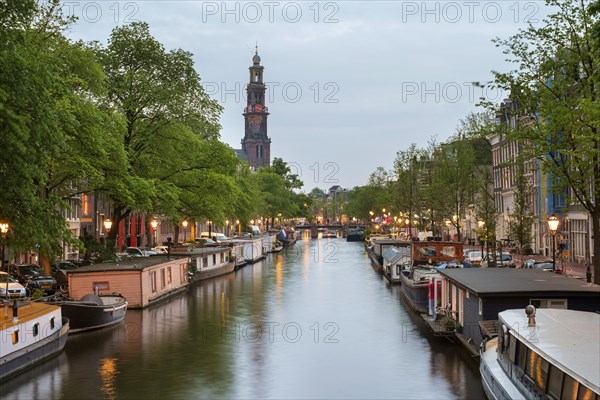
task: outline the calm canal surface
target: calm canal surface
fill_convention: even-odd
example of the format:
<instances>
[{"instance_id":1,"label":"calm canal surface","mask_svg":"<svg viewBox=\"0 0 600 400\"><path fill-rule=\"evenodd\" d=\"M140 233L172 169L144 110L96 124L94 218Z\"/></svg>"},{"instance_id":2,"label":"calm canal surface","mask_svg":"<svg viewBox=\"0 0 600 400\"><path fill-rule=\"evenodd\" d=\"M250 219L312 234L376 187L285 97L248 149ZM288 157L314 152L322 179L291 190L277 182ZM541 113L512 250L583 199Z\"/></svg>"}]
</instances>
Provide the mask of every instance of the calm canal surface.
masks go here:
<instances>
[{"instance_id":1,"label":"calm canal surface","mask_svg":"<svg viewBox=\"0 0 600 400\"><path fill-rule=\"evenodd\" d=\"M57 357L1 385L1 399L65 399L100 398L104 399L281 398L322 398L477 399L484 398L477 366L462 349L444 339L433 337L401 299L399 287L390 285L372 268L362 243L351 243L338 239L300 240L294 247L228 275L194 285L189 292L145 310L129 310L124 323L110 329L70 336L64 351Z\"/></svg>"}]
</instances>

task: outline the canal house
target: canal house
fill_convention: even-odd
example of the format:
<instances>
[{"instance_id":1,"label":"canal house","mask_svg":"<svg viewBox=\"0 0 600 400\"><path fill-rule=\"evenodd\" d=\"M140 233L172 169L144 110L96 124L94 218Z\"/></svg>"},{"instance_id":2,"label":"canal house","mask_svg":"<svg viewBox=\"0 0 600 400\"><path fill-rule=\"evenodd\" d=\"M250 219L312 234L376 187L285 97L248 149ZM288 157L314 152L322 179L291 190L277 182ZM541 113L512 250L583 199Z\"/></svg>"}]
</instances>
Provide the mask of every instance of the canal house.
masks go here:
<instances>
[{"instance_id":1,"label":"canal house","mask_svg":"<svg viewBox=\"0 0 600 400\"><path fill-rule=\"evenodd\" d=\"M129 302L128 308L144 308L183 291L188 288L188 269L189 257L154 257L140 257L117 262L104 263L81 267L69 272L69 293L70 297L78 299L97 290L98 294L121 293Z\"/></svg>"},{"instance_id":2,"label":"canal house","mask_svg":"<svg viewBox=\"0 0 600 400\"><path fill-rule=\"evenodd\" d=\"M539 270L503 268L460 268L440 270L442 282L441 307L450 311L450 315L458 327L462 329L460 339L478 349L489 327L496 326L499 312L510 309L523 309L530 304L538 308L554 308L596 312L600 310L598 299L600 294L600 286L588 286L584 281Z\"/></svg>"},{"instance_id":3,"label":"canal house","mask_svg":"<svg viewBox=\"0 0 600 400\"><path fill-rule=\"evenodd\" d=\"M226 274L234 271L235 265L234 251L228 247L220 246L213 246L209 247L189 248L183 247L181 251L174 251L170 254L174 257L190 257L190 274L193 281L198 281Z\"/></svg>"}]
</instances>

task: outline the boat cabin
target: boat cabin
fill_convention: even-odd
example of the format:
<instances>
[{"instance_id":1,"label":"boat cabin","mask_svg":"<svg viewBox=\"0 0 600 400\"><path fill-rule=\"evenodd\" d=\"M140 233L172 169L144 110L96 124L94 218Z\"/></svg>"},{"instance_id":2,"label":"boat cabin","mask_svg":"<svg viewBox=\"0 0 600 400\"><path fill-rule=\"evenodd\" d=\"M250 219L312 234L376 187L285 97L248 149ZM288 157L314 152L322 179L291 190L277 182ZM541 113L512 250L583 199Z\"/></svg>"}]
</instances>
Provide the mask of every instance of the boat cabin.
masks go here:
<instances>
[{"instance_id":1,"label":"boat cabin","mask_svg":"<svg viewBox=\"0 0 600 400\"><path fill-rule=\"evenodd\" d=\"M151 257L132 259L116 262L97 264L78 268L69 273L69 296L78 299L87 294L97 292L101 294L120 293L129 301L129 308L143 308L188 289L188 265L191 257L171 257L155 256Z\"/></svg>"},{"instance_id":2,"label":"boat cabin","mask_svg":"<svg viewBox=\"0 0 600 400\"><path fill-rule=\"evenodd\" d=\"M596 313L556 309L537 309L531 307L526 309L505 310L499 314L498 337L485 344L481 348L481 363L482 383L489 398L584 399L596 400L600 398L600 365L598 358L600 351L600 315ZM492 352L494 346L496 351Z\"/></svg>"},{"instance_id":3,"label":"boat cabin","mask_svg":"<svg viewBox=\"0 0 600 400\"><path fill-rule=\"evenodd\" d=\"M235 265L234 251L228 247L220 246L222 247L206 247L192 248L188 251L176 251L171 254L174 257L190 257L189 272L193 280L197 281L233 272Z\"/></svg>"},{"instance_id":4,"label":"boat cabin","mask_svg":"<svg viewBox=\"0 0 600 400\"><path fill-rule=\"evenodd\" d=\"M406 240L405 242L396 244L395 246L385 249L383 253L383 272L385 277L392 283L401 283L401 278L402 270L410 268L412 264L412 242Z\"/></svg>"}]
</instances>

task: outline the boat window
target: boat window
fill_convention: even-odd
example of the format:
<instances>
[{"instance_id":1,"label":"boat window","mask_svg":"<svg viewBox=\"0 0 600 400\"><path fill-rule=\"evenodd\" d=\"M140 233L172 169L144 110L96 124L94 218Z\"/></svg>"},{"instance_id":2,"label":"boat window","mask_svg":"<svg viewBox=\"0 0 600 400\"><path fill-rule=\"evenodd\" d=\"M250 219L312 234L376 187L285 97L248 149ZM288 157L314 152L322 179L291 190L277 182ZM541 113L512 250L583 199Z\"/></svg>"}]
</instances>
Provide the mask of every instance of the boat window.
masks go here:
<instances>
[{"instance_id":1,"label":"boat window","mask_svg":"<svg viewBox=\"0 0 600 400\"><path fill-rule=\"evenodd\" d=\"M92 285L92 290L94 291L109 290L109 283L105 281L106 282L93 282Z\"/></svg>"},{"instance_id":2,"label":"boat window","mask_svg":"<svg viewBox=\"0 0 600 400\"><path fill-rule=\"evenodd\" d=\"M577 399L580 400L594 400L596 397L594 392L590 389L580 383L579 386L578 396Z\"/></svg>"},{"instance_id":3,"label":"boat window","mask_svg":"<svg viewBox=\"0 0 600 400\"><path fill-rule=\"evenodd\" d=\"M33 325L33 329L32 332L34 337L36 337L39 333L39 323L37 323Z\"/></svg>"},{"instance_id":4,"label":"boat window","mask_svg":"<svg viewBox=\"0 0 600 400\"><path fill-rule=\"evenodd\" d=\"M519 342L519 347L518 358L517 363L518 361L518 366L523 370L525 370L525 366L527 358L527 352L528 348L521 342Z\"/></svg>"},{"instance_id":5,"label":"boat window","mask_svg":"<svg viewBox=\"0 0 600 400\"><path fill-rule=\"evenodd\" d=\"M14 331L12 335L12 343L13 345L18 343L19 341L19 331L18 329Z\"/></svg>"},{"instance_id":6,"label":"boat window","mask_svg":"<svg viewBox=\"0 0 600 400\"><path fill-rule=\"evenodd\" d=\"M188 273L187 266L186 264L180 264L180 283L185 283L187 276Z\"/></svg>"},{"instance_id":7,"label":"boat window","mask_svg":"<svg viewBox=\"0 0 600 400\"><path fill-rule=\"evenodd\" d=\"M165 287L166 283L165 269L163 268L161 268L161 289L163 289Z\"/></svg>"},{"instance_id":8,"label":"boat window","mask_svg":"<svg viewBox=\"0 0 600 400\"><path fill-rule=\"evenodd\" d=\"M213 265L217 264L216 263L216 254L213 254L213 258L212 256L213 260L211 261L213 261Z\"/></svg>"},{"instance_id":9,"label":"boat window","mask_svg":"<svg viewBox=\"0 0 600 400\"><path fill-rule=\"evenodd\" d=\"M540 388L545 392L545 386L547 377L548 367L548 362L541 357L534 351L530 349L527 354L527 363L525 372L536 384Z\"/></svg>"},{"instance_id":10,"label":"boat window","mask_svg":"<svg viewBox=\"0 0 600 400\"><path fill-rule=\"evenodd\" d=\"M562 392L561 399L577 399L577 392L579 383L570 376L565 374L562 388Z\"/></svg>"},{"instance_id":11,"label":"boat window","mask_svg":"<svg viewBox=\"0 0 600 400\"><path fill-rule=\"evenodd\" d=\"M510 336L509 355L510 360L514 365L516 362L517 348L517 344L518 342L515 337L512 334L508 336Z\"/></svg>"},{"instance_id":12,"label":"boat window","mask_svg":"<svg viewBox=\"0 0 600 400\"><path fill-rule=\"evenodd\" d=\"M50 320L50 325L51 329L54 329L55 327L55 317L52 317Z\"/></svg>"},{"instance_id":13,"label":"boat window","mask_svg":"<svg viewBox=\"0 0 600 400\"><path fill-rule=\"evenodd\" d=\"M167 283L169 283L169 285L172 281L172 276L171 267L168 267L167 270Z\"/></svg>"},{"instance_id":14,"label":"boat window","mask_svg":"<svg viewBox=\"0 0 600 400\"><path fill-rule=\"evenodd\" d=\"M220 263L223 263L225 261L225 257L224 253L220 253Z\"/></svg>"},{"instance_id":15,"label":"boat window","mask_svg":"<svg viewBox=\"0 0 600 400\"><path fill-rule=\"evenodd\" d=\"M442 246L441 250L441 254L444 256L450 257L454 257L456 253L455 246Z\"/></svg>"},{"instance_id":16,"label":"boat window","mask_svg":"<svg viewBox=\"0 0 600 400\"><path fill-rule=\"evenodd\" d=\"M151 279L151 288L152 292L156 292L157 290L156 273L156 271L152 271L150 275Z\"/></svg>"},{"instance_id":17,"label":"boat window","mask_svg":"<svg viewBox=\"0 0 600 400\"><path fill-rule=\"evenodd\" d=\"M203 257L202 262L203 265L202 266L203 268L207 268L208 266L208 257Z\"/></svg>"},{"instance_id":18,"label":"boat window","mask_svg":"<svg viewBox=\"0 0 600 400\"><path fill-rule=\"evenodd\" d=\"M551 365L548 382L548 388L547 392L550 397L554 399L560 399L560 396L563 379L564 373L559 369Z\"/></svg>"}]
</instances>

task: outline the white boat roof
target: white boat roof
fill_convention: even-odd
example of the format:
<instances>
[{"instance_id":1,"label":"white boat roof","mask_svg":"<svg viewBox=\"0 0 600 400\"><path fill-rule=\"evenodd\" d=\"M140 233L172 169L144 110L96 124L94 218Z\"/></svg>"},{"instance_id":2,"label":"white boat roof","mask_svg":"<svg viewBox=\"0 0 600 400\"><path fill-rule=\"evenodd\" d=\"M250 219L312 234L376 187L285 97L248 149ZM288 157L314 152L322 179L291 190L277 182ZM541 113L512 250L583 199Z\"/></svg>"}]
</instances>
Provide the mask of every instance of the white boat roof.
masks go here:
<instances>
[{"instance_id":1,"label":"white boat roof","mask_svg":"<svg viewBox=\"0 0 600 400\"><path fill-rule=\"evenodd\" d=\"M499 313L499 318L519 340L538 353L545 359L588 387L596 393L600 393L600 314L596 313L561 309L536 309L536 326L528 327L528 319L524 309L503 311Z\"/></svg>"}]
</instances>

